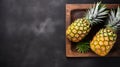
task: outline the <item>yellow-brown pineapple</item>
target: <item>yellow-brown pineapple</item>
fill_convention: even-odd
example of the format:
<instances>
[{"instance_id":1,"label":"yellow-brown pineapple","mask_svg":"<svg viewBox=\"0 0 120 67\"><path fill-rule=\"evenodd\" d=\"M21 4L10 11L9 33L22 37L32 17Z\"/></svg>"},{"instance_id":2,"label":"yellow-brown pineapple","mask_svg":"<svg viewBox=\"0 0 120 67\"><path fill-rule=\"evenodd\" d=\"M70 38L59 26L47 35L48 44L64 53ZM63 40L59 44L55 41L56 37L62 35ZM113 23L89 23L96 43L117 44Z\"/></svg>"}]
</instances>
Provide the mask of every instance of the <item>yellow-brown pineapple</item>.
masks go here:
<instances>
[{"instance_id":1,"label":"yellow-brown pineapple","mask_svg":"<svg viewBox=\"0 0 120 67\"><path fill-rule=\"evenodd\" d=\"M90 47L92 50L93 51L100 56L106 56L110 51L114 45L115 41L116 43L117 34L116 33L120 25L120 8L118 8L116 14L115 11L111 10L108 21L108 23L105 28L102 28L94 37L90 44Z\"/></svg>"},{"instance_id":2,"label":"yellow-brown pineapple","mask_svg":"<svg viewBox=\"0 0 120 67\"><path fill-rule=\"evenodd\" d=\"M78 42L79 41L84 37L85 37L90 30L91 28L90 29L90 24L88 22L85 18L81 18L83 19L78 19L73 22L68 28L66 32L66 35L68 39L74 42Z\"/></svg>"},{"instance_id":3,"label":"yellow-brown pineapple","mask_svg":"<svg viewBox=\"0 0 120 67\"><path fill-rule=\"evenodd\" d=\"M76 20L69 26L68 27L66 30L66 36L70 41L74 42L78 42L84 38L89 32L91 28L94 24L101 23L101 21L104 21L102 19L106 17L108 13L107 9L106 11L106 6L102 4L101 3L101 2L97 3L96 5L94 4L92 8L87 11L89 12L87 12L85 17L81 18L80 18Z\"/></svg>"}]
</instances>

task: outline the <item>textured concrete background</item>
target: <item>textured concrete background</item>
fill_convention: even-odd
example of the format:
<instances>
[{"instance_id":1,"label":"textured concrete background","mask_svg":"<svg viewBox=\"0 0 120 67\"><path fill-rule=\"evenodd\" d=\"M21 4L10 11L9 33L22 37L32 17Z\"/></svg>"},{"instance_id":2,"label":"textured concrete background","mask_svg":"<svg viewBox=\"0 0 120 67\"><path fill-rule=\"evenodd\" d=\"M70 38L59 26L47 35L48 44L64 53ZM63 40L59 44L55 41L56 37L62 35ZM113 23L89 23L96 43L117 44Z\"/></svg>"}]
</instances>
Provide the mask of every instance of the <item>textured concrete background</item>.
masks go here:
<instances>
[{"instance_id":1,"label":"textured concrete background","mask_svg":"<svg viewBox=\"0 0 120 67\"><path fill-rule=\"evenodd\" d=\"M68 3L94 3L95 0L77 0L79 1L73 0L63 0L0 0L0 67L92 67L111 66L115 67L113 66L119 65L120 61L120 59L118 58L66 58L65 55L65 4ZM120 3L118 0L105 0L102 2L107 3Z\"/></svg>"}]
</instances>

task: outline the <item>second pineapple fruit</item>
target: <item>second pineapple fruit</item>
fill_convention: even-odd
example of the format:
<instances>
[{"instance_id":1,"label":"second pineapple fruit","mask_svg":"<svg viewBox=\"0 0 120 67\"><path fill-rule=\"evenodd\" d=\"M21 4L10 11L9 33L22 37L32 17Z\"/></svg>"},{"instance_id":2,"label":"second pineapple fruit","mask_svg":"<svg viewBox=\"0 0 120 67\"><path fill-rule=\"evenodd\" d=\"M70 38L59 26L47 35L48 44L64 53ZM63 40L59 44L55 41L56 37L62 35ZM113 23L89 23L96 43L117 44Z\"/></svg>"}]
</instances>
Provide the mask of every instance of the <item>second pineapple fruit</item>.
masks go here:
<instances>
[{"instance_id":1,"label":"second pineapple fruit","mask_svg":"<svg viewBox=\"0 0 120 67\"><path fill-rule=\"evenodd\" d=\"M90 44L90 47L92 50L93 51L100 56L106 56L110 51L114 45L115 41L116 43L117 34L116 33L120 25L120 8L118 7L116 14L115 11L112 10L110 13L108 21L108 23L105 28L101 29L94 37Z\"/></svg>"}]
</instances>

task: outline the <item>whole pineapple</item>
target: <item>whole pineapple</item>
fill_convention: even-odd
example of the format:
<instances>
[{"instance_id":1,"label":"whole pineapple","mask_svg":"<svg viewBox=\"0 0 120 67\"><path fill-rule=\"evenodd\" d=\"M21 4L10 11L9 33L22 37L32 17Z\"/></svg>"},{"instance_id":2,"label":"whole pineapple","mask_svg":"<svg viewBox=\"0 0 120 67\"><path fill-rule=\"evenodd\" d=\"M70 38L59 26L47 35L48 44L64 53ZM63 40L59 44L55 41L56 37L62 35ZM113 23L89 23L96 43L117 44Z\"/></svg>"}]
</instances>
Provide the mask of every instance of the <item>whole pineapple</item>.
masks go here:
<instances>
[{"instance_id":1,"label":"whole pineapple","mask_svg":"<svg viewBox=\"0 0 120 67\"><path fill-rule=\"evenodd\" d=\"M117 35L116 33L120 25L120 8L118 8L116 14L115 11L111 10L108 21L108 23L105 28L101 29L94 37L90 44L90 47L92 50L93 51L97 54L101 56L105 56L109 53L113 46L116 41Z\"/></svg>"},{"instance_id":2,"label":"whole pineapple","mask_svg":"<svg viewBox=\"0 0 120 67\"><path fill-rule=\"evenodd\" d=\"M80 18L76 20L69 26L68 27L66 31L66 36L70 41L74 42L78 42L82 39L87 35L91 28L94 24L101 23L101 21L104 21L102 19L106 17L108 13L108 10L106 10L106 6L102 4L100 3L102 2L98 2L98 3L93 5L91 9L90 8L86 14L86 16L82 18Z\"/></svg>"}]
</instances>

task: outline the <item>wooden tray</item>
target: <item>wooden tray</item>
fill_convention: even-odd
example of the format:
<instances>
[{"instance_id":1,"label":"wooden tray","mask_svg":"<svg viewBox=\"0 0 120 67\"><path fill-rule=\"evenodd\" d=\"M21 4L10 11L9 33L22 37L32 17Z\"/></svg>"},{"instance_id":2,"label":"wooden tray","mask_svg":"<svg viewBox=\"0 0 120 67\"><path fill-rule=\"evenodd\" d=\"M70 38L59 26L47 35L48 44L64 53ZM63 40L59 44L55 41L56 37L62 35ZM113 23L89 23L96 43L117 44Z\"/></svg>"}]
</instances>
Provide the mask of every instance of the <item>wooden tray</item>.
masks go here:
<instances>
[{"instance_id":1,"label":"wooden tray","mask_svg":"<svg viewBox=\"0 0 120 67\"><path fill-rule=\"evenodd\" d=\"M94 4L66 4L66 30L69 24L70 25L72 21L73 21L78 18L82 17L86 11L86 9L87 9L92 5ZM74 50L74 45L72 45L72 44L66 37L66 57L101 57L97 55L90 50L89 52L85 53L80 53ZM120 44L120 43L119 44L120 39L119 40L120 36L118 36L117 43L114 44L118 46L114 47L113 46L114 50L113 48L107 56L104 57L120 57L120 45L117 45ZM90 31L90 33L85 37L86 39L84 40L89 40L87 39L91 40L94 35L95 35L98 30L99 28L100 30L100 26L101 25L97 26L97 28ZM119 5L120 7L120 4L106 4L108 9L117 8Z\"/></svg>"}]
</instances>

